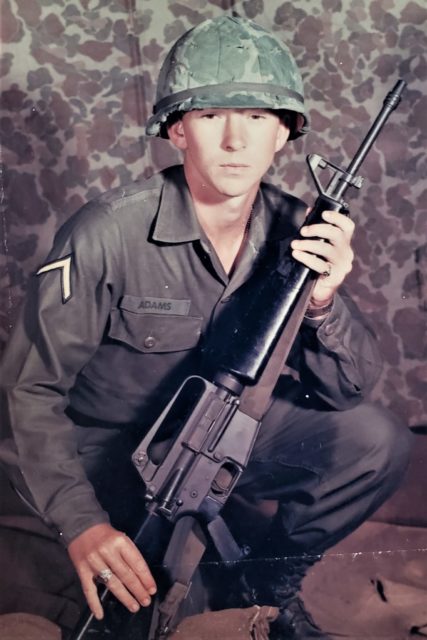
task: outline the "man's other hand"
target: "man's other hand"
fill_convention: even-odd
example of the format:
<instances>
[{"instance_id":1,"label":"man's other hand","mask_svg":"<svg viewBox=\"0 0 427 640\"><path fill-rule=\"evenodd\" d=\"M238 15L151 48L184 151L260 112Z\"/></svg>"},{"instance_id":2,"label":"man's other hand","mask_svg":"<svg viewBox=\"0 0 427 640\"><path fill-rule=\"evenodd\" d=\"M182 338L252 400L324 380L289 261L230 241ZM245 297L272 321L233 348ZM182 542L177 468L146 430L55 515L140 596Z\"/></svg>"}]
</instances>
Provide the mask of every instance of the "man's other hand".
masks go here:
<instances>
[{"instance_id":1,"label":"man's other hand","mask_svg":"<svg viewBox=\"0 0 427 640\"><path fill-rule=\"evenodd\" d=\"M86 530L72 541L68 548L69 555L78 573L87 602L92 612L97 619L102 619L103 611L95 583L101 572L112 573L105 583L118 600L132 612L136 612L140 606L148 606L151 601L150 596L156 592L156 585L147 564L135 544L123 533L118 531L108 524L98 524Z\"/></svg>"}]
</instances>

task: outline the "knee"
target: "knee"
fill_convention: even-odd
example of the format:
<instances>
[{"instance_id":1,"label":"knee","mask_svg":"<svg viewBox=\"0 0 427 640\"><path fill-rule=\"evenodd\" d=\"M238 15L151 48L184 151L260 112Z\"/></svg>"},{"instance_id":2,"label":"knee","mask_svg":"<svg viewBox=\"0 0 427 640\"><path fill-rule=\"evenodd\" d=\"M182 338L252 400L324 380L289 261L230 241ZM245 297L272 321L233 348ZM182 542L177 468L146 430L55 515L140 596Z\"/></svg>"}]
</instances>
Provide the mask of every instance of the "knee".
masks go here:
<instances>
[{"instance_id":1,"label":"knee","mask_svg":"<svg viewBox=\"0 0 427 640\"><path fill-rule=\"evenodd\" d=\"M358 442L365 454L366 471L381 477L388 478L391 484L397 484L401 479L408 465L411 451L413 435L407 426L402 423L396 416L385 408L375 404L363 404L356 409L357 417L357 424L356 431Z\"/></svg>"}]
</instances>

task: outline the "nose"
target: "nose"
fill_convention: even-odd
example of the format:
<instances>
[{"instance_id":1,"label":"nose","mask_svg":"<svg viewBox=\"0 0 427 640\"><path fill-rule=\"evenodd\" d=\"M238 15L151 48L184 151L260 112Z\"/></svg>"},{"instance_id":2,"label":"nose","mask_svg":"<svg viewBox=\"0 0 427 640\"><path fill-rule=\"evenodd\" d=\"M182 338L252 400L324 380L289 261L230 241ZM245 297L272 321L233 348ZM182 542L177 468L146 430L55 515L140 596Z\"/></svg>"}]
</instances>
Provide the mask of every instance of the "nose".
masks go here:
<instances>
[{"instance_id":1,"label":"nose","mask_svg":"<svg viewBox=\"0 0 427 640\"><path fill-rule=\"evenodd\" d=\"M244 119L241 114L234 112L228 112L225 116L223 134L223 148L229 151L235 151L243 149L246 145L246 134L245 130Z\"/></svg>"}]
</instances>

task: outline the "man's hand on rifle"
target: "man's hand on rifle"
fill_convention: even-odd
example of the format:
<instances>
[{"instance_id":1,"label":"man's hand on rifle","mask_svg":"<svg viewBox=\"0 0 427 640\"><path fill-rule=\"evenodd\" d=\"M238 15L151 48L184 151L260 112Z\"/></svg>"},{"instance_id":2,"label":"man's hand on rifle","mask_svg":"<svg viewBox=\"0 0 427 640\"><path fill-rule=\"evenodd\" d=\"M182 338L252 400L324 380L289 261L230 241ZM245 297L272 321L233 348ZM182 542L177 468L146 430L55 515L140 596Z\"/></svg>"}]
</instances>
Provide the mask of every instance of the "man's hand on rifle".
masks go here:
<instances>
[{"instance_id":1,"label":"man's hand on rifle","mask_svg":"<svg viewBox=\"0 0 427 640\"><path fill-rule=\"evenodd\" d=\"M95 581L104 575L104 582L121 603L131 611L136 612L140 606L148 606L151 601L150 596L156 592L156 585L146 562L133 541L122 532L118 531L108 524L98 524L86 530L71 542L68 548L69 555L77 571L89 606L96 619L102 619L103 611L97 590Z\"/></svg>"},{"instance_id":2,"label":"man's hand on rifle","mask_svg":"<svg viewBox=\"0 0 427 640\"><path fill-rule=\"evenodd\" d=\"M291 245L293 257L311 269L319 273L320 275L313 290L310 306L317 307L324 307L332 300L335 293L351 270L354 256L351 243L355 227L354 222L347 216L335 211L323 211L322 216L326 222L304 226L301 230L302 239L294 240Z\"/></svg>"}]
</instances>

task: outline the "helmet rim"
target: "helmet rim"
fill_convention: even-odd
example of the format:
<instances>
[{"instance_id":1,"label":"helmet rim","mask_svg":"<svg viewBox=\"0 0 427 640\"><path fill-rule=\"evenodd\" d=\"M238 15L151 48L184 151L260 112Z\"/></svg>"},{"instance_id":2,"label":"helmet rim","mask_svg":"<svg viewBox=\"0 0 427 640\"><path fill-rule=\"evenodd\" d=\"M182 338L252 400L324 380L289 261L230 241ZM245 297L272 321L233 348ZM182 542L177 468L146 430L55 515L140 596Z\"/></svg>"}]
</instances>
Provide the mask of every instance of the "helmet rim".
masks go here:
<instances>
[{"instance_id":1,"label":"helmet rim","mask_svg":"<svg viewBox=\"0 0 427 640\"><path fill-rule=\"evenodd\" d=\"M185 113L193 110L215 108L267 109L273 111L292 111L298 114L298 127L290 132L289 139L296 139L309 131L309 120L304 109L304 101L302 95L297 92L278 85L247 83L222 83L224 84L207 85L196 87L169 95L157 102L153 109L153 114L146 123L146 135L151 136L160 136L168 139L166 124L168 119L173 113L180 112Z\"/></svg>"}]
</instances>

